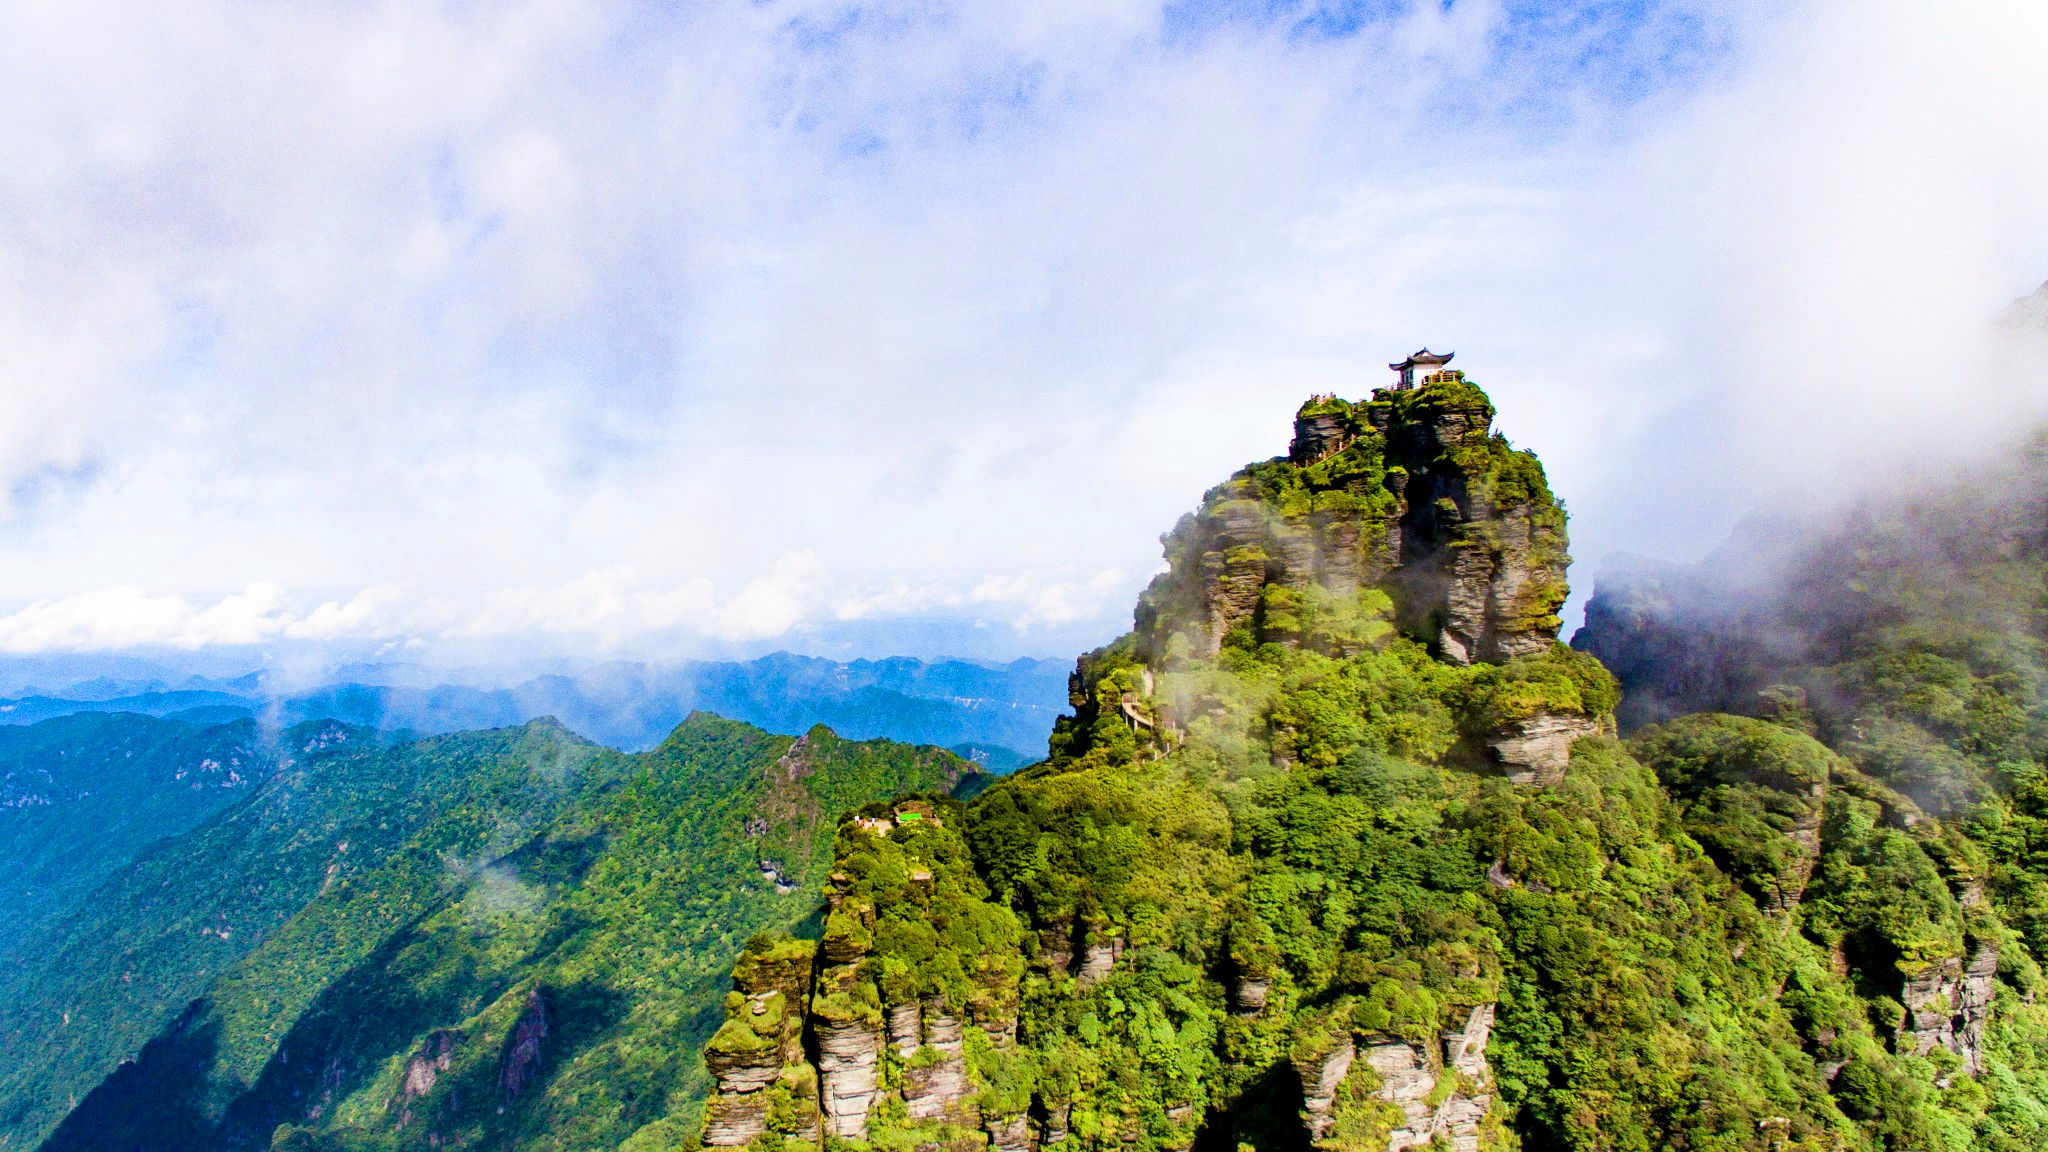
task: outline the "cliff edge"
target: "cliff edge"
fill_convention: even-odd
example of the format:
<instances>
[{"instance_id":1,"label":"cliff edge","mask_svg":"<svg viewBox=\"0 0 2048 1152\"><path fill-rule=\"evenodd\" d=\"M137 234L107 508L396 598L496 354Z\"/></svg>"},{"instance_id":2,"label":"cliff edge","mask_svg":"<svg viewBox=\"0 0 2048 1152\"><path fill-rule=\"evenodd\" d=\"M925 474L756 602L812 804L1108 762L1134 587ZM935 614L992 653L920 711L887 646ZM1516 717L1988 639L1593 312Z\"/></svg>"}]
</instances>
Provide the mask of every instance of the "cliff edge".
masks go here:
<instances>
[{"instance_id":1,"label":"cliff edge","mask_svg":"<svg viewBox=\"0 0 2048 1152\"><path fill-rule=\"evenodd\" d=\"M1360 404L1322 395L1301 406L1288 455L1248 466L1206 495L1201 506L1163 539L1170 568L1144 593L1136 613L1139 647L1152 664L1216 654L1233 637L1246 644L1312 642L1302 615L1327 601L1378 589L1390 596L1397 624L1444 659L1459 664L1541 654L1556 640L1568 588L1566 518L1533 454L1515 449L1492 426L1495 410L1483 391L1459 377L1410 390L1381 390Z\"/></svg>"}]
</instances>

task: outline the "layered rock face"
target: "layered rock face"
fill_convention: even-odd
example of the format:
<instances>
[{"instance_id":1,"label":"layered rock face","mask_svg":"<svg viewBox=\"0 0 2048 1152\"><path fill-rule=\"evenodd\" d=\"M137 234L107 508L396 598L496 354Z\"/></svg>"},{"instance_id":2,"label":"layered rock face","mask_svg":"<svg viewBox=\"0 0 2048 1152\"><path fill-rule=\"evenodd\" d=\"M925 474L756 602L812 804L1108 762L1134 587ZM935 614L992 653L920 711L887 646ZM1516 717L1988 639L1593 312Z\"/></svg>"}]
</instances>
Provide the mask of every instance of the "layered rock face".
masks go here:
<instances>
[{"instance_id":1,"label":"layered rock face","mask_svg":"<svg viewBox=\"0 0 2048 1152\"><path fill-rule=\"evenodd\" d=\"M963 1021L947 1013L943 1000L933 998L922 1007L923 1041L907 1055L902 1078L901 1091L910 1120L947 1120L967 1128L980 1125L979 1112L969 1099L970 1087L965 1058L965 1034Z\"/></svg>"},{"instance_id":2,"label":"layered rock face","mask_svg":"<svg viewBox=\"0 0 2048 1152\"><path fill-rule=\"evenodd\" d=\"M1904 981L1900 1000L1908 1012L1900 1037L1900 1048L1921 1056L1940 1046L1960 1055L1973 1076L1982 1070L1983 1042L1999 959L1999 948L1988 942L1979 944L1966 960L1961 956L1948 958L1929 970Z\"/></svg>"},{"instance_id":3,"label":"layered rock face","mask_svg":"<svg viewBox=\"0 0 2048 1152\"><path fill-rule=\"evenodd\" d=\"M1296 1071L1300 1077L1303 1095L1303 1122L1311 1141L1321 1145L1327 1141L1337 1121L1337 1098L1339 1090L1347 1081L1357 1057L1357 1047L1354 1039L1346 1033L1335 1045L1308 1061L1297 1060Z\"/></svg>"},{"instance_id":4,"label":"layered rock face","mask_svg":"<svg viewBox=\"0 0 2048 1152\"><path fill-rule=\"evenodd\" d=\"M1036 1135L1022 1101L985 1111L985 1094L969 1064L970 1050L1007 1051L1016 1043L1019 961L1009 953L985 957L963 995L908 985L892 962L877 956L877 942L901 930L877 921L877 894L857 864L830 876L824 934L815 944L790 939L755 941L737 965L725 1025L707 1049L707 1063L719 1084L707 1111L703 1142L708 1146L741 1147L769 1135L814 1144L826 1139L867 1141L882 1138L881 1128L917 1132L922 1147L979 1144L1015 1152L1034 1146ZM957 851L958 837L935 802L914 799L853 815L841 824L842 837L887 860L886 875L898 885L887 895L912 899L930 917L971 870Z\"/></svg>"},{"instance_id":5,"label":"layered rock face","mask_svg":"<svg viewBox=\"0 0 2048 1152\"><path fill-rule=\"evenodd\" d=\"M1567 595L1565 518L1535 458L1491 431L1494 409L1481 391L1460 379L1406 392L1380 391L1364 404L1319 397L1301 408L1289 456L1248 467L1217 489L1165 539L1171 569L1150 587L1138 610L1138 632L1155 664L1178 653L1212 656L1238 628L1253 642L1304 643L1295 599L1310 589L1344 598L1374 587L1390 593L1400 625L1452 662L1495 661L1544 652L1557 637L1557 611Z\"/></svg>"},{"instance_id":6,"label":"layered rock face","mask_svg":"<svg viewBox=\"0 0 2048 1152\"><path fill-rule=\"evenodd\" d=\"M825 1134L838 1138L866 1139L869 1113L876 1100L884 1037L884 1018L879 1006L861 994L859 967L870 951L873 926L873 906L864 900L846 900L840 878L835 874L831 916L820 949L816 993L810 1003L807 1023L814 1036L818 1055L817 1068Z\"/></svg>"},{"instance_id":7,"label":"layered rock face","mask_svg":"<svg viewBox=\"0 0 2048 1152\"><path fill-rule=\"evenodd\" d=\"M1297 1056L1296 1069L1303 1085L1303 1125L1316 1147L1337 1152L1398 1152L1439 1142L1459 1152L1477 1152L1493 1098L1491 1074L1485 1055L1495 1013L1494 1004L1483 1004L1470 1009L1456 1027L1446 1029L1436 1046L1380 1035L1355 1036L1345 1032L1306 1061Z\"/></svg>"},{"instance_id":8,"label":"layered rock face","mask_svg":"<svg viewBox=\"0 0 2048 1152\"><path fill-rule=\"evenodd\" d=\"M717 1084L706 1110L705 1145L727 1147L746 1145L774 1129L778 1134L816 1141L818 1134L817 1074L806 1059L803 1042L804 1016L813 983L814 946L809 942L784 940L749 947L734 968L734 989L727 1000L727 1021L706 1048L706 1063Z\"/></svg>"},{"instance_id":9,"label":"layered rock face","mask_svg":"<svg viewBox=\"0 0 2048 1152\"><path fill-rule=\"evenodd\" d=\"M1571 748L1579 739L1600 734L1605 728L1600 721L1582 716L1543 714L1510 725L1489 739L1488 744L1506 776L1515 783L1549 786L1561 779L1569 763Z\"/></svg>"}]
</instances>

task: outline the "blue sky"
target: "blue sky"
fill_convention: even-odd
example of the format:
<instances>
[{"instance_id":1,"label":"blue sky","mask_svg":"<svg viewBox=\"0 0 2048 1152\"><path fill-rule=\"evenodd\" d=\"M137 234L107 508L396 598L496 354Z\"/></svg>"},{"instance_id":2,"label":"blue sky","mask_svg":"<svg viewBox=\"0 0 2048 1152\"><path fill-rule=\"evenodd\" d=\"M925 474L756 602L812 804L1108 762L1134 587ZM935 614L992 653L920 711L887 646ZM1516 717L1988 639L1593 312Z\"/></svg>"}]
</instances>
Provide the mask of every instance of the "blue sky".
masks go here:
<instances>
[{"instance_id":1,"label":"blue sky","mask_svg":"<svg viewBox=\"0 0 2048 1152\"><path fill-rule=\"evenodd\" d=\"M2029 56L2048 28L2038 5L1873 3L847 4L658 5L532 0L497 5L348 3L0 7L0 653L148 650L460 660L759 651L1060 656L1115 635L1159 556L1155 538L1235 465L1283 450L1292 408L1312 391L1364 395L1413 346L1449 347L1498 400L1506 433L1542 454L1571 507L1581 592L1610 553L1697 557L1747 510L1838 501L1909 444L1983 446L2038 412L2039 378L1981 370L1986 317L2048 274L2048 85ZM1928 359L1956 365L1937 412L1924 404Z\"/></svg>"}]
</instances>

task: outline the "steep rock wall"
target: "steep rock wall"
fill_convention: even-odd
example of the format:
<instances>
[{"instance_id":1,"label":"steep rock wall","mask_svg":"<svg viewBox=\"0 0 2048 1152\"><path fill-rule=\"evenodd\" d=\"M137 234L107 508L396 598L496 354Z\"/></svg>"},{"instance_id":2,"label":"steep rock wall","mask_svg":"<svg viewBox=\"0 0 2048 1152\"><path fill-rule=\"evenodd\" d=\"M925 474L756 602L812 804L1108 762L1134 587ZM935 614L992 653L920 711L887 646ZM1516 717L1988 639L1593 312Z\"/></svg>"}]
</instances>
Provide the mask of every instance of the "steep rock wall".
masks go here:
<instances>
[{"instance_id":1,"label":"steep rock wall","mask_svg":"<svg viewBox=\"0 0 2048 1152\"><path fill-rule=\"evenodd\" d=\"M816 1140L819 1130L815 1071L806 1060L803 1041L805 1014L813 981L814 946L807 941L763 941L747 948L734 968L734 990L727 996L727 1020L706 1048L706 1063L717 1084L706 1111L704 1144L719 1147L743 1146L769 1132L773 1120L778 1134Z\"/></svg>"},{"instance_id":2,"label":"steep rock wall","mask_svg":"<svg viewBox=\"0 0 2048 1152\"><path fill-rule=\"evenodd\" d=\"M1962 1057L1972 1075L1982 1071L1984 1037L1999 960L1999 948L1990 942L1980 942L1968 956L1948 957L1930 969L1905 979L1900 996L1907 1015L1900 1036L1900 1048L1921 1056L1940 1046Z\"/></svg>"},{"instance_id":3,"label":"steep rock wall","mask_svg":"<svg viewBox=\"0 0 2048 1152\"><path fill-rule=\"evenodd\" d=\"M959 806L933 796L871 806L841 821L838 862L828 881L825 929L817 944L785 939L755 942L736 969L726 1024L706 1053L718 1086L706 1115L703 1140L709 1146L743 1146L771 1135L816 1144L826 1139L868 1141L915 1137L922 1146L962 1146L961 1141L1021 1152L1037 1142L1025 1101L991 1090L986 1064L1015 1047L1022 962L1013 922L995 941L1009 943L937 982L907 969L900 956L904 936L952 919L949 911L975 882L955 828ZM897 915L878 917L878 901Z\"/></svg>"},{"instance_id":4,"label":"steep rock wall","mask_svg":"<svg viewBox=\"0 0 2048 1152\"><path fill-rule=\"evenodd\" d=\"M1540 464L1491 431L1494 410L1482 391L1458 379L1407 392L1383 391L1359 405L1327 397L1311 400L1299 414L1289 455L1249 467L1207 494L1201 507L1165 538L1171 570L1153 583L1138 609L1138 634L1149 659L1157 665L1179 652L1213 656L1239 628L1252 642L1308 643L1293 601L1309 588L1343 598L1374 587L1390 593L1400 625L1454 662L1497 661L1544 652L1556 637L1568 563L1563 510L1545 484Z\"/></svg>"},{"instance_id":5,"label":"steep rock wall","mask_svg":"<svg viewBox=\"0 0 2048 1152\"><path fill-rule=\"evenodd\" d=\"M1468 1008L1433 1044L1379 1034L1356 1035L1347 1030L1312 1037L1308 1045L1297 1044L1294 1065L1302 1087L1302 1122L1313 1145L1328 1152L1399 1152L1440 1142L1459 1152L1478 1152L1493 1103L1492 1073L1485 1057L1496 1010L1491 1003Z\"/></svg>"}]
</instances>

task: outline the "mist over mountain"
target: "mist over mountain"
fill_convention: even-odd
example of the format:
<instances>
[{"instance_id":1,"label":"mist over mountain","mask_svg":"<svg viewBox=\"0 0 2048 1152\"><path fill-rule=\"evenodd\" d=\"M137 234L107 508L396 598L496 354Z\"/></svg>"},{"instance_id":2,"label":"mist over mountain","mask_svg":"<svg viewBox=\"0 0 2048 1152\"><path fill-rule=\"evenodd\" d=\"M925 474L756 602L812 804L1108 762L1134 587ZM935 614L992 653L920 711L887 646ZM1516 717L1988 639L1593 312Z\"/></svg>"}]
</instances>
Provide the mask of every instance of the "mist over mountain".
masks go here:
<instances>
[{"instance_id":1,"label":"mist over mountain","mask_svg":"<svg viewBox=\"0 0 2048 1152\"><path fill-rule=\"evenodd\" d=\"M937 748L844 740L821 728L795 740L699 712L650 753L624 754L586 742L553 722L393 743L333 720L298 724L267 741L265 769L211 819L151 844L71 906L7 942L0 971L0 1140L9 1146L72 1149L268 1148L273 1129L375 1081L393 1059L414 1088L456 1065L443 1090L474 1074L504 1098L532 1106L487 1112L498 1139L552 1145L568 1133L595 1130L619 1138L662 1114L667 1094L704 1081L694 1056L712 1027L724 970L747 935L803 920L829 848L822 814L898 791L978 787L975 766ZM527 1045L505 1063L495 1045L433 1039L423 1074L404 1067L419 1027L438 1028L451 1013L526 1029ZM400 1131L433 1117L402 1106L391 1117ZM248 734L246 721L213 736Z\"/></svg>"},{"instance_id":2,"label":"mist over mountain","mask_svg":"<svg viewBox=\"0 0 2048 1152\"><path fill-rule=\"evenodd\" d=\"M500 685L504 670L469 669L464 682L436 683L434 670L402 665L360 665L336 670L337 681L311 685L261 670L227 678L169 674L138 661L113 665L85 679L0 700L0 724L27 724L80 711L131 712L210 725L248 716L276 726L325 717L374 728L432 733L516 725L550 715L590 740L634 751L654 746L693 710L710 711L794 736L822 723L853 739L880 737L945 746L971 746L993 767L1006 770L1034 757L1067 704L1066 668L1060 662L1024 659L998 665L952 660L926 661L904 658L842 662L778 653L743 663L700 661L655 665L625 662L593 664ZM11 680L31 688L63 665L45 664L9 670Z\"/></svg>"},{"instance_id":3,"label":"mist over mountain","mask_svg":"<svg viewBox=\"0 0 2048 1152\"><path fill-rule=\"evenodd\" d=\"M1918 752L1893 751L1928 767L1928 777L1910 791L1931 809L1951 810L1992 783L1936 748L1964 736L1979 755L2030 756L2021 740L2035 739L2048 693L2048 429L2041 429L2002 459L1970 469L1920 476L1910 490L1887 490L1838 513L1793 520L1752 520L1700 565L1662 565L1641 561L1603 572L1573 645L1600 658L1627 689L1618 715L1625 730L1695 712L1804 715L1839 739L1860 742L1911 737ZM1871 717L1893 716L1876 729Z\"/></svg>"}]
</instances>

